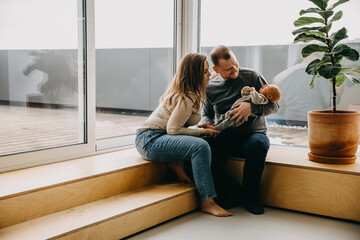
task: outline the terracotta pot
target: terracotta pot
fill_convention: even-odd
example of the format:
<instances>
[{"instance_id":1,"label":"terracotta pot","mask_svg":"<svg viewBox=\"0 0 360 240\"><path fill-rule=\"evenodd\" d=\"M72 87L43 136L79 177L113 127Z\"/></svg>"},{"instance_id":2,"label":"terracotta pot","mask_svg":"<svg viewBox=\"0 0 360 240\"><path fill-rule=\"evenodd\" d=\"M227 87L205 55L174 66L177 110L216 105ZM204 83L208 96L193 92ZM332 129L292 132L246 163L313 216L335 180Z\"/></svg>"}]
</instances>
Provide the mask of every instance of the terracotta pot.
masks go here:
<instances>
[{"instance_id":1,"label":"terracotta pot","mask_svg":"<svg viewBox=\"0 0 360 240\"><path fill-rule=\"evenodd\" d=\"M308 123L309 145L310 150L309 159L313 161L325 163L337 163L341 164L346 163L354 163L356 159L356 154L358 147L360 135L360 112L339 110L335 114L330 110L326 110L324 111L312 111L308 112Z\"/></svg>"}]
</instances>

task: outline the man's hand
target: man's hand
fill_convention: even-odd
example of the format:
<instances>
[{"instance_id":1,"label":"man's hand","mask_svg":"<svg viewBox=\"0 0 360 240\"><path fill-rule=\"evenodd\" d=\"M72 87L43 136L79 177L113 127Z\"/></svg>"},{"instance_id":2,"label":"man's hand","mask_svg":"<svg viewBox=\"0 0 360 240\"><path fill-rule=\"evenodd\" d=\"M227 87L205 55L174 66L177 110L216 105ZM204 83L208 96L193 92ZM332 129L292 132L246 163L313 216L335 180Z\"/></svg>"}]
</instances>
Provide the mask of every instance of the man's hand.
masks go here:
<instances>
[{"instance_id":1,"label":"man's hand","mask_svg":"<svg viewBox=\"0 0 360 240\"><path fill-rule=\"evenodd\" d=\"M205 123L197 126L200 128L201 128L208 129L206 128L211 129L215 129L215 128L212 124L208 123Z\"/></svg>"},{"instance_id":2,"label":"man's hand","mask_svg":"<svg viewBox=\"0 0 360 240\"><path fill-rule=\"evenodd\" d=\"M234 106L236 108L230 112L229 115L233 117L230 118L230 121L234 121L235 119L235 123L241 122L245 122L247 118L251 115L251 104L248 102L242 102Z\"/></svg>"}]
</instances>

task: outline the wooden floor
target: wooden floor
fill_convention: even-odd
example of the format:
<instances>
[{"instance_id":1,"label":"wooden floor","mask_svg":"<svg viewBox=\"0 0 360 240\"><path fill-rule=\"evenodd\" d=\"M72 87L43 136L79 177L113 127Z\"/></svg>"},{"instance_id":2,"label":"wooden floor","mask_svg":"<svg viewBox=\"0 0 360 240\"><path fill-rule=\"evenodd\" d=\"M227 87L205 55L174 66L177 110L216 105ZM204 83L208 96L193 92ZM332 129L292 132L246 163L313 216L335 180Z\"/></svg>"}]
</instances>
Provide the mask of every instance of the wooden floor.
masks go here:
<instances>
[{"instance_id":1,"label":"wooden floor","mask_svg":"<svg viewBox=\"0 0 360 240\"><path fill-rule=\"evenodd\" d=\"M76 108L67 108L55 109L0 105L0 156L17 153L81 143L83 142L83 135L84 123L83 118ZM143 122L147 117L146 115L132 114L128 113L122 114L117 114L102 112L97 112L96 117L96 140L134 134L137 126ZM302 127L281 127L273 125L268 125L268 135L272 144L307 146L307 129Z\"/></svg>"}]
</instances>

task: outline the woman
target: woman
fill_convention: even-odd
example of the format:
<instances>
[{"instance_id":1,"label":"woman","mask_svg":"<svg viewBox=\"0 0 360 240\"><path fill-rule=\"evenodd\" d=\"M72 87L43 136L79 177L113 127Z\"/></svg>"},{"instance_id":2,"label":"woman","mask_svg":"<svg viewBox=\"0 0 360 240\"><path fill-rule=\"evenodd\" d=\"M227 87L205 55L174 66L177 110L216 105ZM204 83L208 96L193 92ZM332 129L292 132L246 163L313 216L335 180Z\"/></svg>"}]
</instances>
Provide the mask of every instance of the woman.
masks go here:
<instances>
[{"instance_id":1,"label":"woman","mask_svg":"<svg viewBox=\"0 0 360 240\"><path fill-rule=\"evenodd\" d=\"M180 63L178 70L173 79L169 87L160 99L160 103L158 107L140 127L137 131L135 141L137 150L145 159L158 162L169 162L168 166L175 172L180 180L186 182L191 182L190 178L186 175L183 163L185 161L191 161L194 179L198 191L201 198L201 210L212 215L223 217L233 215L215 203L213 199L216 195L215 189L211 173L211 151L207 141L197 136L204 136L215 137L220 131L211 128L197 129L187 127L197 124L201 118L200 109L205 96L205 90L208 83L210 75L209 70L209 65L205 55L194 53L190 53L183 57Z\"/></svg>"}]
</instances>

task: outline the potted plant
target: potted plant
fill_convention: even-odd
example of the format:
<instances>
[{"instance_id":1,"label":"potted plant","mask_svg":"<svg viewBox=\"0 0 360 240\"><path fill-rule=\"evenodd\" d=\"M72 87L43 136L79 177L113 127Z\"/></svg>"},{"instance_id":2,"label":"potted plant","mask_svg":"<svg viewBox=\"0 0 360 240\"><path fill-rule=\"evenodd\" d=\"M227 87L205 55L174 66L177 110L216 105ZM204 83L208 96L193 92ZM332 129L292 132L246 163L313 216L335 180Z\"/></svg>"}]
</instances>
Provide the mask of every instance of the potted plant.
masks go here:
<instances>
[{"instance_id":1,"label":"potted plant","mask_svg":"<svg viewBox=\"0 0 360 240\"><path fill-rule=\"evenodd\" d=\"M346 28L342 28L336 31L332 31L332 26L334 22L340 20L343 15L343 11L335 11L335 8L350 0L336 0L331 6L328 0L308 0L316 6L300 11L300 16L294 23L294 27L300 27L292 32L295 36L294 42L304 42L308 44L302 49L302 56L307 57L315 52L319 52L323 53L322 57L309 63L305 71L313 77L309 87L313 88L315 80L321 76L329 81L332 87L332 110L312 111L308 112L309 148L310 148L309 159L316 162L333 163L355 163L360 133L360 112L354 111L336 110L336 91L344 82L347 79L356 84L360 83L360 66L349 68L342 66L342 60L345 58L351 61L357 61L359 58L359 54L356 50L340 42L348 37Z\"/></svg>"}]
</instances>

